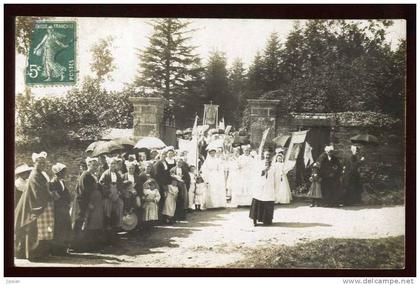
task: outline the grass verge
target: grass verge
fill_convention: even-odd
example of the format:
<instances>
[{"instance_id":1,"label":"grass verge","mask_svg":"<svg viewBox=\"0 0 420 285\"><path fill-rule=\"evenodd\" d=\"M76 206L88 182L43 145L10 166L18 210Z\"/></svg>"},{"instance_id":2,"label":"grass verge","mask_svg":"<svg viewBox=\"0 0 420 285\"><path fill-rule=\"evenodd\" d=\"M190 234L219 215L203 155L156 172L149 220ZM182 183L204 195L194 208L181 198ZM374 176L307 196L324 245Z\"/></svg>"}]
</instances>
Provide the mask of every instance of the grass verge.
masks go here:
<instances>
[{"instance_id":1,"label":"grass verge","mask_svg":"<svg viewBox=\"0 0 420 285\"><path fill-rule=\"evenodd\" d=\"M223 267L247 268L310 269L400 269L404 268L405 253L404 244L405 246L404 236L376 239L337 239L333 238L318 240L306 243L301 243L295 246L279 246L255 250L250 252L244 260Z\"/></svg>"}]
</instances>

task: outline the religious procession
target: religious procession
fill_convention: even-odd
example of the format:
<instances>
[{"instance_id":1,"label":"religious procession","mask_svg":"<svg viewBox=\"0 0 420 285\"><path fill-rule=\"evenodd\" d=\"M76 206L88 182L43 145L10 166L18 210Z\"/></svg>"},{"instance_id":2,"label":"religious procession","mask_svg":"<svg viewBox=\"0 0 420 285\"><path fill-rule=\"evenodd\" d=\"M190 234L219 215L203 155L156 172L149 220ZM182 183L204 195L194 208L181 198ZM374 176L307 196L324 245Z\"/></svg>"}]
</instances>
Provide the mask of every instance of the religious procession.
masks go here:
<instances>
[{"instance_id":1,"label":"religious procession","mask_svg":"<svg viewBox=\"0 0 420 285\"><path fill-rule=\"evenodd\" d=\"M328 269L401 268L405 266L406 201L406 126L405 116L406 22L402 20L329 20L162 18L127 17L16 17L16 73L14 108L10 136L14 141L14 163L6 171L10 191L6 192L6 210L10 211L9 247L15 267L37 267L232 268Z\"/></svg>"},{"instance_id":2,"label":"religious procession","mask_svg":"<svg viewBox=\"0 0 420 285\"><path fill-rule=\"evenodd\" d=\"M118 233L130 231L146 231L158 224L172 224L187 220L195 211L240 207L249 207L249 218L254 226L269 226L273 221L274 204L292 204L293 198L287 173L295 167L297 155L304 139L305 132L295 132L287 147L278 145L275 149L264 146L269 130L264 133L258 149L253 149L246 134L241 131L231 132L231 126L224 127L224 119L214 128L204 125L197 125L198 116L193 127L176 133L177 145L169 147L157 137L145 137L137 141L96 141L86 148L86 157L80 165L80 172L73 200L64 181L67 166L59 161L52 162L53 177L47 177L48 154L44 151L32 154L33 167L26 164L16 167L15 202L16 256L32 260L51 254L61 256L73 251L84 251L103 246L118 237ZM315 162L310 149L303 150L305 163L312 173L307 181L310 185L306 197L311 199L311 207L323 206L334 207L360 203L362 187L358 170L365 157L359 157L357 146L351 145L351 158L344 166L335 154L333 145L326 145L324 151Z\"/></svg>"}]
</instances>

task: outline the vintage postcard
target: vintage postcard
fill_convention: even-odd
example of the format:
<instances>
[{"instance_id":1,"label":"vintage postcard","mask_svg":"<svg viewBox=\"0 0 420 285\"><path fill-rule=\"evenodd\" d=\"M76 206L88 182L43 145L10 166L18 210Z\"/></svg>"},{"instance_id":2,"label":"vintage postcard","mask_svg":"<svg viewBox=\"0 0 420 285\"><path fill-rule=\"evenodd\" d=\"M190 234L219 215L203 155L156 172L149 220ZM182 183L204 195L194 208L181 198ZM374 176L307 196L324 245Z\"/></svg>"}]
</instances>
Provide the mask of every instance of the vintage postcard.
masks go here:
<instances>
[{"instance_id":1,"label":"vintage postcard","mask_svg":"<svg viewBox=\"0 0 420 285\"><path fill-rule=\"evenodd\" d=\"M283 19L154 17L65 17L19 16L15 18L16 36L15 128L14 231L14 266L21 268L51 268L58 267L276 269L402 270L406 268L406 131L407 22L405 18L373 19Z\"/></svg>"}]
</instances>

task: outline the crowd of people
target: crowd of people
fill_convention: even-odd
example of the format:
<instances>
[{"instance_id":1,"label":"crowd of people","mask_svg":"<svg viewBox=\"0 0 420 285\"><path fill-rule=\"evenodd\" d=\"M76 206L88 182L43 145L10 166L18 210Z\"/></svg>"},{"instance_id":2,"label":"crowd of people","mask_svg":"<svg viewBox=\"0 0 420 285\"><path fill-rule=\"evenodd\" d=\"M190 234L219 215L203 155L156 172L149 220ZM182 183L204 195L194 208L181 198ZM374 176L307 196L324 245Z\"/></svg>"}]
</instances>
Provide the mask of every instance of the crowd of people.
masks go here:
<instances>
[{"instance_id":1,"label":"crowd of people","mask_svg":"<svg viewBox=\"0 0 420 285\"><path fill-rule=\"evenodd\" d=\"M148 153L140 152L123 155L100 155L96 157L87 157L80 165L80 174L75 191L70 191L66 185L65 180L67 167L61 162L55 162L51 169L55 176L51 178L47 176L47 152L32 153L33 167L22 165L16 168L15 195L15 222L16 256L33 260L49 254L62 255L68 254L70 248L75 251L88 251L104 245L114 238L118 232L136 229L144 230L159 224L171 224L185 220L190 213L202 210L229 207L250 206L250 217L256 226L260 221L265 225L272 224L274 204L289 204L293 199L287 175L295 165L284 159L286 150L280 147L271 152L267 150L262 154L258 154L249 144L224 146L203 139L199 142L198 163L191 164L187 153L171 146L158 150L152 150ZM345 200L355 202L360 199L361 184L358 168L364 158L359 158L356 147L352 146L352 155L348 163L343 166L334 154L333 146L326 146L325 151L312 166L311 185L307 196L313 200L311 206L335 206ZM347 191L337 191L344 187Z\"/></svg>"},{"instance_id":2,"label":"crowd of people","mask_svg":"<svg viewBox=\"0 0 420 285\"><path fill-rule=\"evenodd\" d=\"M344 159L339 159L335 154L334 147L330 145L325 147L325 152L320 155L317 161L311 165L311 174L309 178L310 187L308 193L304 196L311 199L310 207L324 206L328 207L332 207L348 205L356 205L361 202L362 184L360 173L360 167L365 158L359 154L359 148L353 144L351 147L351 155ZM286 192L281 189L290 189L287 178L287 172L293 168L293 164L287 162L283 163L283 152L276 152L273 159L270 151L265 151L263 159L259 166L256 166L255 171L261 176L253 196L250 213L250 217L253 221L255 226L261 221L264 225L271 225L273 218L274 206L275 202L286 203L291 200L291 196L284 196Z\"/></svg>"}]
</instances>

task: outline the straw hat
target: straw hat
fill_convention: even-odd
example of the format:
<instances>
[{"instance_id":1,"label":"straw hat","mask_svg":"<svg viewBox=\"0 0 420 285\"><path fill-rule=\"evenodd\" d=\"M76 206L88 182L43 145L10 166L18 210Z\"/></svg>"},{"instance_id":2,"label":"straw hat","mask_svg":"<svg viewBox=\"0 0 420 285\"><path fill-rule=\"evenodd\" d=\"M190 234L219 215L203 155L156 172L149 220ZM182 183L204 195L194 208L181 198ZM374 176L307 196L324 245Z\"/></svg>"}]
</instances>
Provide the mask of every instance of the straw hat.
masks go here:
<instances>
[{"instance_id":1,"label":"straw hat","mask_svg":"<svg viewBox=\"0 0 420 285\"><path fill-rule=\"evenodd\" d=\"M29 172L34 168L27 165L28 164L24 164L19 166L15 169L15 175L21 174L27 172Z\"/></svg>"},{"instance_id":2,"label":"straw hat","mask_svg":"<svg viewBox=\"0 0 420 285\"><path fill-rule=\"evenodd\" d=\"M134 229L137 225L138 223L138 219L136 214L132 213L125 215L122 219L122 223L121 228L126 231L130 231Z\"/></svg>"}]
</instances>

